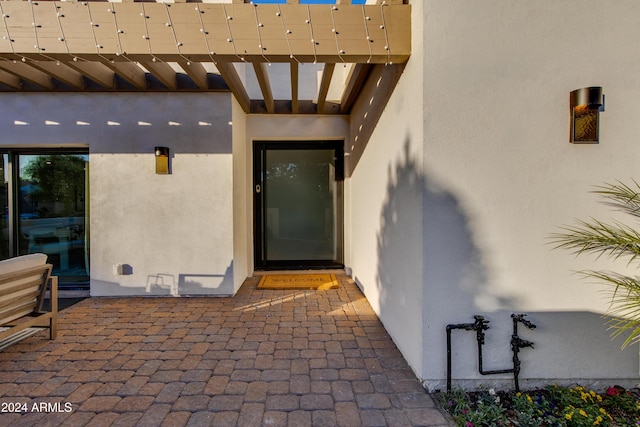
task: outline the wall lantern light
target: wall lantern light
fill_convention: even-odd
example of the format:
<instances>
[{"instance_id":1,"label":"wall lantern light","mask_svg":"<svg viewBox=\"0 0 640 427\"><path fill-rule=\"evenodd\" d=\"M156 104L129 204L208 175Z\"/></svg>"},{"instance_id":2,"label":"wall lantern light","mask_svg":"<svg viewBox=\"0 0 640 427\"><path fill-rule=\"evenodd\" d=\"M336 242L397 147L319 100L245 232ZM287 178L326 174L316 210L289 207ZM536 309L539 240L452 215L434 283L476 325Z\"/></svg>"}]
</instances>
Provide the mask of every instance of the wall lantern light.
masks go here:
<instances>
[{"instance_id":1,"label":"wall lantern light","mask_svg":"<svg viewBox=\"0 0 640 427\"><path fill-rule=\"evenodd\" d=\"M602 87L587 87L570 92L570 110L571 114L570 131L570 143L597 144L599 141L599 112L604 111L604 96L602 92Z\"/></svg>"},{"instance_id":2,"label":"wall lantern light","mask_svg":"<svg viewBox=\"0 0 640 427\"><path fill-rule=\"evenodd\" d=\"M156 174L170 174L169 165L169 147L155 147L155 160Z\"/></svg>"}]
</instances>

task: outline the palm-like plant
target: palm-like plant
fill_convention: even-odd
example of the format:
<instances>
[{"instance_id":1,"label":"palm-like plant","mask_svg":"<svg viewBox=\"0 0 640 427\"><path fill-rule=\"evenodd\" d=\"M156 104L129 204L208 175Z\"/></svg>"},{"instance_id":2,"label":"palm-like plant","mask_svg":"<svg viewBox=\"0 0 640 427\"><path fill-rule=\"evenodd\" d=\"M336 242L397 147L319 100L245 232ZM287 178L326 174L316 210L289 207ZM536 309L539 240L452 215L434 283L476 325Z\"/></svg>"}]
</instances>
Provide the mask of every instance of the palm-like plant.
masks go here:
<instances>
[{"instance_id":1,"label":"palm-like plant","mask_svg":"<svg viewBox=\"0 0 640 427\"><path fill-rule=\"evenodd\" d=\"M604 255L616 259L625 258L630 265L640 258L640 233L632 227L619 222L607 224L595 219L589 221L578 221L577 225L562 227L563 232L552 234L551 238L556 247L568 249L577 254L594 253L600 256ZM640 341L640 276L628 276L608 271L585 270L578 272L585 278L595 279L609 287L611 298L611 304L607 312L614 337L626 335L622 348ZM631 186L620 182L597 187L594 193L601 197L605 203L613 208L636 218L640 218L640 185L635 180Z\"/></svg>"}]
</instances>

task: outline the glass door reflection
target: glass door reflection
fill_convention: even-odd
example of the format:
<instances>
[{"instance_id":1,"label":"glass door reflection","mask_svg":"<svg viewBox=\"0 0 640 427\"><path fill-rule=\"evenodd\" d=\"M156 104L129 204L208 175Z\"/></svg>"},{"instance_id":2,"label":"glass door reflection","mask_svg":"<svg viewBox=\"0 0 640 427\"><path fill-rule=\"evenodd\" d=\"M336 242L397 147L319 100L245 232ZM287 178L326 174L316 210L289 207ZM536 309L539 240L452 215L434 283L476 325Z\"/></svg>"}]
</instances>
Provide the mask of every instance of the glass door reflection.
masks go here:
<instances>
[{"instance_id":1,"label":"glass door reflection","mask_svg":"<svg viewBox=\"0 0 640 427\"><path fill-rule=\"evenodd\" d=\"M31 150L9 152L2 155L2 165L5 181L0 193L0 202L5 213L2 219L1 258L40 252L48 255L48 261L54 265L53 274L58 276L62 287L72 287L85 288L89 278L88 199L88 154L66 152L51 152Z\"/></svg>"}]
</instances>

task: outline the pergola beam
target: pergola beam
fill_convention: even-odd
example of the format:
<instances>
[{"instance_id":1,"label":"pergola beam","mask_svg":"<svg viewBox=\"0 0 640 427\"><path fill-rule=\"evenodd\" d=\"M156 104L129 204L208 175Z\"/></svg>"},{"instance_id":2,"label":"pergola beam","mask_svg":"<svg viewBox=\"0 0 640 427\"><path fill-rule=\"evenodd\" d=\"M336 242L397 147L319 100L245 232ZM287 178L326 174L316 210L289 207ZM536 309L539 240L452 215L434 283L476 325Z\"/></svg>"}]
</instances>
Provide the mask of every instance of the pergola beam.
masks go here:
<instances>
[{"instance_id":1,"label":"pergola beam","mask_svg":"<svg viewBox=\"0 0 640 427\"><path fill-rule=\"evenodd\" d=\"M369 64L354 64L349 73L340 103L341 112L346 113L350 110L362 87L367 78L372 66Z\"/></svg>"},{"instance_id":2,"label":"pergola beam","mask_svg":"<svg viewBox=\"0 0 640 427\"><path fill-rule=\"evenodd\" d=\"M323 113L329 88L333 75L335 67L335 63L327 63L324 67L320 84L318 98L317 107L317 111L319 115Z\"/></svg>"},{"instance_id":3,"label":"pergola beam","mask_svg":"<svg viewBox=\"0 0 640 427\"><path fill-rule=\"evenodd\" d=\"M138 89L146 89L146 77L144 72L137 64L129 62L108 62L103 63L108 67L125 80Z\"/></svg>"},{"instance_id":4,"label":"pergola beam","mask_svg":"<svg viewBox=\"0 0 640 427\"><path fill-rule=\"evenodd\" d=\"M234 95L237 101L245 113L249 114L251 110L250 105L250 99L246 90L233 64L231 63L218 63L216 67Z\"/></svg>"},{"instance_id":5,"label":"pergola beam","mask_svg":"<svg viewBox=\"0 0 640 427\"><path fill-rule=\"evenodd\" d=\"M19 90L22 88L21 82L20 78L19 78L14 75L9 73L2 70L0 70L0 83L1 83L14 89Z\"/></svg>"},{"instance_id":6,"label":"pergola beam","mask_svg":"<svg viewBox=\"0 0 640 427\"><path fill-rule=\"evenodd\" d=\"M147 61L140 64L144 67L164 85L168 89L177 89L177 85L176 72L169 64L163 62L155 61Z\"/></svg>"},{"instance_id":7,"label":"pergola beam","mask_svg":"<svg viewBox=\"0 0 640 427\"><path fill-rule=\"evenodd\" d=\"M297 62L292 62L290 65L291 97L293 98L291 100L292 114L298 114L298 110L299 102L298 104L299 96L299 66Z\"/></svg>"},{"instance_id":8,"label":"pergola beam","mask_svg":"<svg viewBox=\"0 0 640 427\"><path fill-rule=\"evenodd\" d=\"M27 64L41 71L70 86L81 91L85 86L82 74L63 64L58 62L56 63L52 61L31 61Z\"/></svg>"},{"instance_id":9,"label":"pergola beam","mask_svg":"<svg viewBox=\"0 0 640 427\"><path fill-rule=\"evenodd\" d=\"M209 86L208 84L207 71L201 63L195 63L185 60L181 60L177 62L180 66L201 90L207 90Z\"/></svg>"},{"instance_id":10,"label":"pergola beam","mask_svg":"<svg viewBox=\"0 0 640 427\"><path fill-rule=\"evenodd\" d=\"M268 113L274 113L275 109L275 105L268 74L267 65L264 63L253 63L254 70L263 96L266 108Z\"/></svg>"},{"instance_id":11,"label":"pergola beam","mask_svg":"<svg viewBox=\"0 0 640 427\"><path fill-rule=\"evenodd\" d=\"M76 61L72 60L65 63L68 67L72 68L103 87L110 90L116 88L115 77L115 72L102 64L97 62L93 62L81 61L76 59Z\"/></svg>"},{"instance_id":12,"label":"pergola beam","mask_svg":"<svg viewBox=\"0 0 640 427\"><path fill-rule=\"evenodd\" d=\"M54 87L52 77L32 67L25 62L19 61L11 62L13 61L0 61L0 68L9 73L17 77L35 84L45 89L53 89Z\"/></svg>"}]
</instances>

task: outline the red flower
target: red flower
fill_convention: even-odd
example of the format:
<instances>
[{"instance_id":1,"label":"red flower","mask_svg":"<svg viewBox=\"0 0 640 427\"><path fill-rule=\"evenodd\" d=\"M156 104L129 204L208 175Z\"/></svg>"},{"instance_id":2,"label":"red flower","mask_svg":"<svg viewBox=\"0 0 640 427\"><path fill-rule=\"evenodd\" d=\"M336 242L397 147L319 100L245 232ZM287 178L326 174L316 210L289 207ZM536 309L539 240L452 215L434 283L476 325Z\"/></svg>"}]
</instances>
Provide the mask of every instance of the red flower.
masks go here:
<instances>
[{"instance_id":1,"label":"red flower","mask_svg":"<svg viewBox=\"0 0 640 427\"><path fill-rule=\"evenodd\" d=\"M619 396L625 393L625 389L622 387L615 385L617 386L609 387L607 390L607 395L612 396Z\"/></svg>"}]
</instances>

